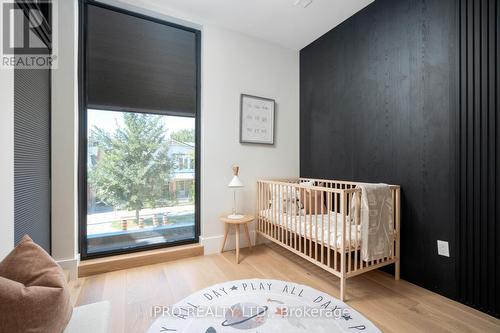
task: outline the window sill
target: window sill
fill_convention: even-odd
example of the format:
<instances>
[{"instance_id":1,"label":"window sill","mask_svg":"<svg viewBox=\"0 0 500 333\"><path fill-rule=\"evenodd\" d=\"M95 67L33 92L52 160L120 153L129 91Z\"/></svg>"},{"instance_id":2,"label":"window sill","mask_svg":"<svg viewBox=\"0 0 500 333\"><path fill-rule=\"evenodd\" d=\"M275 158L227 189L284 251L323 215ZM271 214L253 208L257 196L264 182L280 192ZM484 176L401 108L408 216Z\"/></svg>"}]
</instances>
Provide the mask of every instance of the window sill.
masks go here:
<instances>
[{"instance_id":1,"label":"window sill","mask_svg":"<svg viewBox=\"0 0 500 333\"><path fill-rule=\"evenodd\" d=\"M81 262L78 267L78 277L84 277L103 273L154 264L203 255L204 253L204 247L200 244L189 244L191 245L186 245L160 249L113 256L95 259L92 259Z\"/></svg>"}]
</instances>

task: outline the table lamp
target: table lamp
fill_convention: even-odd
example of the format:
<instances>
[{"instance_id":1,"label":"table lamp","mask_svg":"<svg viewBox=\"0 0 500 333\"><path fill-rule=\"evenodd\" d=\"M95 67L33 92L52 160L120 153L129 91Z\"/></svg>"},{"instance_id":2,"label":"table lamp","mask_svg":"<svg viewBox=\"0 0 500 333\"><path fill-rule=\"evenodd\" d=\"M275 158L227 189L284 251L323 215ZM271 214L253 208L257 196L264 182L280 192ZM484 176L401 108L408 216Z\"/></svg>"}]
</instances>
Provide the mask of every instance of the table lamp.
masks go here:
<instances>
[{"instance_id":1,"label":"table lamp","mask_svg":"<svg viewBox=\"0 0 500 333\"><path fill-rule=\"evenodd\" d=\"M239 170L239 166L235 165L232 166L233 173L233 177L229 184L228 183L228 187L233 189L233 207L232 214L228 216L228 218L233 219L239 219L243 217L243 215L239 214L236 213L236 190L237 188L241 188L243 187L243 183L241 181L238 176Z\"/></svg>"}]
</instances>

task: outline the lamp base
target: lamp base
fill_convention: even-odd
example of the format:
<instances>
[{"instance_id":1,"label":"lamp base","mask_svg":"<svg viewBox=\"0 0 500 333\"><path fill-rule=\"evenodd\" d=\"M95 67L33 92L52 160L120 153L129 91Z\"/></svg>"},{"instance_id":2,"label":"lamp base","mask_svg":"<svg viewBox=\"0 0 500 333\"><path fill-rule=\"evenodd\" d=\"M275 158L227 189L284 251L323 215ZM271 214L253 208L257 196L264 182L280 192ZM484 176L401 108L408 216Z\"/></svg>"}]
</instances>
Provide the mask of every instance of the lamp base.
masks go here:
<instances>
[{"instance_id":1,"label":"lamp base","mask_svg":"<svg viewBox=\"0 0 500 333\"><path fill-rule=\"evenodd\" d=\"M244 217L244 215L238 214L231 214L227 216L227 218L232 219L240 219Z\"/></svg>"}]
</instances>

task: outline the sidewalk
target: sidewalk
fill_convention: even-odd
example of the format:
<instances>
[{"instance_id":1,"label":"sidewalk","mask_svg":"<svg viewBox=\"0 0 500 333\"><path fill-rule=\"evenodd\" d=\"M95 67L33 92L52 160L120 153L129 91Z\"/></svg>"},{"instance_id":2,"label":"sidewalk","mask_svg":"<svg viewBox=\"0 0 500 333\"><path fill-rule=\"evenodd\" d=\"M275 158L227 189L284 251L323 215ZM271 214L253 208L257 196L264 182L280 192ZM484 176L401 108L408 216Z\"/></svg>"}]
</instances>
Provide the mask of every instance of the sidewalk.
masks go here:
<instances>
[{"instance_id":1,"label":"sidewalk","mask_svg":"<svg viewBox=\"0 0 500 333\"><path fill-rule=\"evenodd\" d=\"M135 219L135 211L119 210L121 211L117 211L102 213L92 214L87 216L87 225L106 223L124 219ZM149 217L154 214L161 214L176 215L185 213L194 212L194 204L188 205L183 205L171 207L165 207L150 209L144 209L140 211L140 217Z\"/></svg>"}]
</instances>

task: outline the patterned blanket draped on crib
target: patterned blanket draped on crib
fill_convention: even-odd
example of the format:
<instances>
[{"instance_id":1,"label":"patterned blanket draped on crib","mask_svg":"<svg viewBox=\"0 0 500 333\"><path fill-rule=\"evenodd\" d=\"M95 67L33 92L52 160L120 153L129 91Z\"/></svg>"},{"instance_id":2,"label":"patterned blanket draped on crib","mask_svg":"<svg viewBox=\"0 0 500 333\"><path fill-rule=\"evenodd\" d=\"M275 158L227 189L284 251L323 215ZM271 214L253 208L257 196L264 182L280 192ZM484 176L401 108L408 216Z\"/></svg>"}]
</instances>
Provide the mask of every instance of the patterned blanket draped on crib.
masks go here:
<instances>
[{"instance_id":1,"label":"patterned blanket draped on crib","mask_svg":"<svg viewBox=\"0 0 500 333\"><path fill-rule=\"evenodd\" d=\"M364 261L375 260L393 256L393 248L394 241L393 200L391 191L389 185L385 184L360 184L359 187L362 191L361 196L361 256Z\"/></svg>"}]
</instances>

